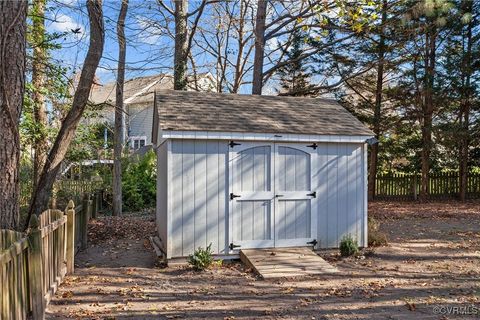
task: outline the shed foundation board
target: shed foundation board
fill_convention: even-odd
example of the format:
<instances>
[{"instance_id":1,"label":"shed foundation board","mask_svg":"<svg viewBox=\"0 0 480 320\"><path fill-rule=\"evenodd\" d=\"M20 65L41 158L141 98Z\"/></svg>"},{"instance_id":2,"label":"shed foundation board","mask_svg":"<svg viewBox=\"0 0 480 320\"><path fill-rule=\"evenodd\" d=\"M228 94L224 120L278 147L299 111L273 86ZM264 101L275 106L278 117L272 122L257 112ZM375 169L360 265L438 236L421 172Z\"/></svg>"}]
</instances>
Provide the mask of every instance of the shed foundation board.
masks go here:
<instances>
[{"instance_id":1,"label":"shed foundation board","mask_svg":"<svg viewBox=\"0 0 480 320\"><path fill-rule=\"evenodd\" d=\"M264 279L286 277L297 277L309 275L321 275L330 274L338 272L337 268L331 265L309 248L305 247L297 247L293 248L252 249L240 250L240 258L247 266L251 268Z\"/></svg>"}]
</instances>

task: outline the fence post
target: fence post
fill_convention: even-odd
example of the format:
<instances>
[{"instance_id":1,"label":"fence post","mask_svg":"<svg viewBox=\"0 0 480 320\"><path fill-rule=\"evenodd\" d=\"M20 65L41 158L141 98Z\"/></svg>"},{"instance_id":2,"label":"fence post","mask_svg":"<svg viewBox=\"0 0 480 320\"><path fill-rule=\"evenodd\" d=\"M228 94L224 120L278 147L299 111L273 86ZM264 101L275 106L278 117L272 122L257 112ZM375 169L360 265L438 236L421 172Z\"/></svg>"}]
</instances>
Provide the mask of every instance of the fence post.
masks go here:
<instances>
[{"instance_id":1,"label":"fence post","mask_svg":"<svg viewBox=\"0 0 480 320\"><path fill-rule=\"evenodd\" d=\"M102 196L103 194L102 190L98 189L97 192L97 205L98 211L99 213L102 209L102 202L103 196Z\"/></svg>"},{"instance_id":2,"label":"fence post","mask_svg":"<svg viewBox=\"0 0 480 320\"><path fill-rule=\"evenodd\" d=\"M44 319L45 305L43 289L42 251L42 237L37 216L32 214L29 225L30 229L28 236L29 240L29 273L30 291L32 306L33 319Z\"/></svg>"},{"instance_id":3,"label":"fence post","mask_svg":"<svg viewBox=\"0 0 480 320\"><path fill-rule=\"evenodd\" d=\"M70 200L66 209L67 221L66 230L67 234L66 241L66 254L67 270L67 274L74 274L74 266L75 244L75 210L74 201Z\"/></svg>"},{"instance_id":4,"label":"fence post","mask_svg":"<svg viewBox=\"0 0 480 320\"><path fill-rule=\"evenodd\" d=\"M81 249L83 250L87 248L87 238L88 222L90 214L91 207L90 205L91 201L88 194L85 194L84 197L82 207L82 217L81 222L82 224L80 229L82 234L81 237Z\"/></svg>"},{"instance_id":5,"label":"fence post","mask_svg":"<svg viewBox=\"0 0 480 320\"><path fill-rule=\"evenodd\" d=\"M415 200L417 200L417 175L415 172L413 175L413 185L412 183L413 198Z\"/></svg>"},{"instance_id":6,"label":"fence post","mask_svg":"<svg viewBox=\"0 0 480 320\"><path fill-rule=\"evenodd\" d=\"M92 214L92 218L96 218L99 209L98 204L98 193L96 190L93 195L93 199Z\"/></svg>"},{"instance_id":7,"label":"fence post","mask_svg":"<svg viewBox=\"0 0 480 320\"><path fill-rule=\"evenodd\" d=\"M87 224L88 226L88 221L92 218L92 214L94 207L92 197L92 196L89 192L88 197L88 201L87 216Z\"/></svg>"}]
</instances>

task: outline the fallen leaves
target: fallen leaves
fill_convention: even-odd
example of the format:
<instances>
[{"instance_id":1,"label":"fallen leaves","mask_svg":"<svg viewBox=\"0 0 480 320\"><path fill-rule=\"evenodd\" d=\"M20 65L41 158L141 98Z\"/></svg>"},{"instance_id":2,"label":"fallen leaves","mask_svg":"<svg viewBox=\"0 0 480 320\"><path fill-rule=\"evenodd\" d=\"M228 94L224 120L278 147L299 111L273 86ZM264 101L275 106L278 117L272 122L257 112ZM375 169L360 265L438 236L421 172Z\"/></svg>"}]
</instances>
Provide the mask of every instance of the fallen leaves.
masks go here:
<instances>
[{"instance_id":1,"label":"fallen leaves","mask_svg":"<svg viewBox=\"0 0 480 320\"><path fill-rule=\"evenodd\" d=\"M222 267L203 274L172 268L153 270L135 264L131 267L104 268L97 260L105 261L126 249L131 257L138 258L134 249L127 245L119 245L118 237L134 238L140 252L147 247L146 235L155 227L148 217L141 217L132 225L132 217L123 216L108 221L101 218L95 221L91 232L98 231L99 257L89 256L89 265L97 268L82 268L73 276L67 276L56 296L57 301L48 307L54 309L58 318L112 319L141 314L150 318L185 318L192 312L217 318L231 319L251 317L253 313L259 318L294 318L301 314L306 319L352 319L358 316L360 310L367 319L370 312L381 318L386 318L394 312L406 319L423 314L434 304L461 303L480 303L480 288L477 284L480 273L479 259L480 255L479 247L472 247L470 240L478 241L478 224L462 226L458 224L454 232L433 235L450 237L417 241L417 229L425 233L424 238L431 236L428 225L430 220L422 220L418 223L398 228L404 221L389 220L381 226L389 226L395 236L404 231L402 235L415 241L394 241L390 247L377 248L375 253L365 259L339 260L336 251L324 252L325 257L343 272L340 276L323 276L301 279L284 278L273 281L257 280L250 271L238 262L225 262ZM432 230L441 230L450 227L445 219L443 225L437 222ZM109 234L111 228L122 228ZM147 226L135 227L146 223L154 227ZM101 224L106 230L99 230ZM127 234L131 227L132 235ZM343 310L338 315L336 310Z\"/></svg>"},{"instance_id":2,"label":"fallen leaves","mask_svg":"<svg viewBox=\"0 0 480 320\"><path fill-rule=\"evenodd\" d=\"M137 216L139 215L123 215L118 217L108 216L100 217L89 222L88 236L89 244L94 245L98 245L115 244L116 241L122 239L139 240L143 240L143 244L147 249L151 249L150 245L147 240L149 236L155 234L155 219L153 215ZM126 247L121 249L127 250L130 248Z\"/></svg>"},{"instance_id":3,"label":"fallen leaves","mask_svg":"<svg viewBox=\"0 0 480 320\"><path fill-rule=\"evenodd\" d=\"M406 301L406 304L405 304L410 311L414 311L416 310L416 306L415 303L413 303Z\"/></svg>"}]
</instances>

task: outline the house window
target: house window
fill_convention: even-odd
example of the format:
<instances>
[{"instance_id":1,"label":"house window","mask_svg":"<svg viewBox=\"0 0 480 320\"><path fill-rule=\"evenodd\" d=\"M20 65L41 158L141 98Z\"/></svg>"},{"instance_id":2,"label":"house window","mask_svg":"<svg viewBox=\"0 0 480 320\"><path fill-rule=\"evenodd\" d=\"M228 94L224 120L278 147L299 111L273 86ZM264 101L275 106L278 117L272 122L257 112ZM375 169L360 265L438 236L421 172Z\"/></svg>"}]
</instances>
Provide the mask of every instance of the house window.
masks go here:
<instances>
[{"instance_id":1,"label":"house window","mask_svg":"<svg viewBox=\"0 0 480 320\"><path fill-rule=\"evenodd\" d=\"M131 148L136 149L138 149L144 146L145 146L146 142L146 137L144 136L133 136L135 137L130 137L130 142Z\"/></svg>"}]
</instances>

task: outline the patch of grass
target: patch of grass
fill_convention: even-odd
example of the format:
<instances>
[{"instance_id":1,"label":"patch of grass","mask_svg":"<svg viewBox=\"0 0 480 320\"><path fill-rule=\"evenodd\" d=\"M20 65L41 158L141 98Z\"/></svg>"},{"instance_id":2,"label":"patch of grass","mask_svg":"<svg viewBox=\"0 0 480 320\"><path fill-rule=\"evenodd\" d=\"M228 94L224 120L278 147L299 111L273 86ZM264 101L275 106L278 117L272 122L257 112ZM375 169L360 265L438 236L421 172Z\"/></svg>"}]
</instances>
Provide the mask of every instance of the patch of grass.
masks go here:
<instances>
[{"instance_id":1,"label":"patch of grass","mask_svg":"<svg viewBox=\"0 0 480 320\"><path fill-rule=\"evenodd\" d=\"M386 234L380 231L379 229L380 223L372 217L368 217L368 245L372 247L385 246L388 244L388 240Z\"/></svg>"},{"instance_id":2,"label":"patch of grass","mask_svg":"<svg viewBox=\"0 0 480 320\"><path fill-rule=\"evenodd\" d=\"M342 238L340 244L340 250L341 256L346 257L354 255L358 253L359 249L357 241L349 234L343 237Z\"/></svg>"},{"instance_id":3,"label":"patch of grass","mask_svg":"<svg viewBox=\"0 0 480 320\"><path fill-rule=\"evenodd\" d=\"M211 248L211 242L205 249L201 247L195 250L193 254L189 255L188 260L188 262L193 268L194 269L198 271L202 271L206 269L211 266L214 261L213 258Z\"/></svg>"}]
</instances>

